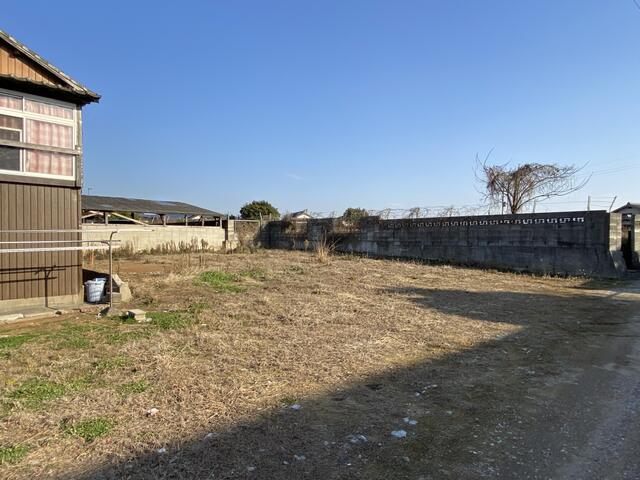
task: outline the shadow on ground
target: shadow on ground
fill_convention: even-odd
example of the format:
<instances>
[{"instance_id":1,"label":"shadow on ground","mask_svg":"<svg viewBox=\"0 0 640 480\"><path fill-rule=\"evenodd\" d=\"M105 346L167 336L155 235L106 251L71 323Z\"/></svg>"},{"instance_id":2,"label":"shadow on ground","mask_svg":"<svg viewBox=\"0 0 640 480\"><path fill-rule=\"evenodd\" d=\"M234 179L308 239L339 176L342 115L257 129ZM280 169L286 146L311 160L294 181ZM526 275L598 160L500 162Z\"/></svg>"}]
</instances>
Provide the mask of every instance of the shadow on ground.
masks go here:
<instances>
[{"instance_id":1,"label":"shadow on ground","mask_svg":"<svg viewBox=\"0 0 640 480\"><path fill-rule=\"evenodd\" d=\"M98 466L78 476L85 479L170 478L207 479L257 478L262 479L416 479L497 477L511 478L510 469L529 465L533 469L551 460L544 458L544 444L539 451L520 451L527 432L545 422L551 435L561 435L559 413L547 407L575 378L583 368L597 360L602 344L623 333L624 325L638 305L634 300L620 301L585 293L569 296L494 291L488 292L404 288L380 291L381 296L401 296L430 312L461 316L483 322L504 322L520 326L514 333L456 353L366 378L318 397L302 399L300 411L284 406L264 413L249 421L238 423L226 431L195 431L192 438L176 439L162 455L154 451L126 462ZM407 438L394 438L390 432L403 429L407 432ZM418 421L414 426L406 423L404 417Z\"/></svg>"}]
</instances>

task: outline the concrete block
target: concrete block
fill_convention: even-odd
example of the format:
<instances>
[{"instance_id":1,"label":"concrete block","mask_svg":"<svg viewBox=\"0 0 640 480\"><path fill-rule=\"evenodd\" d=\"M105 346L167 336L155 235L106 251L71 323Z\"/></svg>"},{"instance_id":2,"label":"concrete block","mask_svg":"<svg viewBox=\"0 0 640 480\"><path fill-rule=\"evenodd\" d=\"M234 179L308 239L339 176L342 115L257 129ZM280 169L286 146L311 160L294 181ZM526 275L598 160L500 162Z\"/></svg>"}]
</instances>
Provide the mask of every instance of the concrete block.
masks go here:
<instances>
[{"instance_id":1,"label":"concrete block","mask_svg":"<svg viewBox=\"0 0 640 480\"><path fill-rule=\"evenodd\" d=\"M113 279L118 295L114 291L114 301L123 302L129 302L132 298L132 294L130 289L128 283L123 281L117 274L113 274Z\"/></svg>"},{"instance_id":2,"label":"concrete block","mask_svg":"<svg viewBox=\"0 0 640 480\"><path fill-rule=\"evenodd\" d=\"M127 311L127 316L134 319L138 322L140 323L149 321L150 320L146 318L146 313L144 310L138 309L134 309Z\"/></svg>"},{"instance_id":3,"label":"concrete block","mask_svg":"<svg viewBox=\"0 0 640 480\"><path fill-rule=\"evenodd\" d=\"M12 323L16 321L20 320L24 318L24 315L20 313L16 313L18 314L10 314L0 315L0 324Z\"/></svg>"}]
</instances>

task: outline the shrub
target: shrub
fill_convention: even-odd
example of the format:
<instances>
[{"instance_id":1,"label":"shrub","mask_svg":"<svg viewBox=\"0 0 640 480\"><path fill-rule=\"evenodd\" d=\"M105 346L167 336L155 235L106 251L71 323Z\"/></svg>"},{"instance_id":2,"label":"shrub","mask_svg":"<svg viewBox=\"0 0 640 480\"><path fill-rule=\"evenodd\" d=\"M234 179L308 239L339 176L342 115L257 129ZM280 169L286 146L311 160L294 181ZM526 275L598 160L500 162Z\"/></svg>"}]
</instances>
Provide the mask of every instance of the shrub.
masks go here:
<instances>
[{"instance_id":1,"label":"shrub","mask_svg":"<svg viewBox=\"0 0 640 480\"><path fill-rule=\"evenodd\" d=\"M360 208L352 208L350 207L345 210L342 216L343 220L351 222L353 221L357 221L370 215L369 214L366 209Z\"/></svg>"},{"instance_id":2,"label":"shrub","mask_svg":"<svg viewBox=\"0 0 640 480\"><path fill-rule=\"evenodd\" d=\"M240 212L242 219L248 219L257 220L263 218L274 219L278 219L280 215L279 211L272 205L268 202L263 200L261 201L253 201L244 205L241 209Z\"/></svg>"}]
</instances>

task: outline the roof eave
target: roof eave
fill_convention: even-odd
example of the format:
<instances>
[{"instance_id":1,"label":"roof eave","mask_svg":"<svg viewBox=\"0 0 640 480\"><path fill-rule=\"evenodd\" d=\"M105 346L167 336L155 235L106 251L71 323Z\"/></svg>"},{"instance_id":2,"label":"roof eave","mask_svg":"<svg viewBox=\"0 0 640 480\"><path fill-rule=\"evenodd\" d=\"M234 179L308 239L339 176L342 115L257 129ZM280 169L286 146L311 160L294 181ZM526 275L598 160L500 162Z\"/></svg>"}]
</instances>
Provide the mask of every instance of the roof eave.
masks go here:
<instances>
[{"instance_id":1,"label":"roof eave","mask_svg":"<svg viewBox=\"0 0 640 480\"><path fill-rule=\"evenodd\" d=\"M90 103L99 102L101 96L93 92L87 93L83 93L67 88L43 83L17 77L10 75L4 75L0 74L0 86L4 86L8 89L30 94L38 95L65 101L81 105L85 105Z\"/></svg>"},{"instance_id":2,"label":"roof eave","mask_svg":"<svg viewBox=\"0 0 640 480\"><path fill-rule=\"evenodd\" d=\"M84 103L96 102L100 99L100 95L92 91L71 77L42 57L33 51L13 37L0 29L0 38L42 68L61 81L69 86L69 90L74 92L80 96L90 99Z\"/></svg>"}]
</instances>

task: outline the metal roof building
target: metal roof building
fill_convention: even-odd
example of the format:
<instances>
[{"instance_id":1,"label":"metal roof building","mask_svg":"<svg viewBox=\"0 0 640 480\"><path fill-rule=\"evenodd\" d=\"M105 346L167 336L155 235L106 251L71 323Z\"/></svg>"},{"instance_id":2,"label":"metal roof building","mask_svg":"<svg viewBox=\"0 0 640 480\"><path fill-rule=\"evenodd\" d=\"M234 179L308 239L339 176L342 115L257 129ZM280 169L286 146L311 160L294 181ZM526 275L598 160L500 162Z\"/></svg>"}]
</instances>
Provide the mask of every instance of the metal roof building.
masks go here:
<instances>
[{"instance_id":1,"label":"metal roof building","mask_svg":"<svg viewBox=\"0 0 640 480\"><path fill-rule=\"evenodd\" d=\"M164 201L118 197L82 195L82 209L104 212L124 212L166 214L201 215L216 217L223 217L224 215L220 213L182 202L174 201Z\"/></svg>"},{"instance_id":2,"label":"metal roof building","mask_svg":"<svg viewBox=\"0 0 640 480\"><path fill-rule=\"evenodd\" d=\"M136 223L146 223L135 219L136 213L141 219L150 216L159 216L163 224L167 224L167 220L177 220L181 217L187 222L195 217L204 225L206 218L219 222L226 216L221 213L178 201L165 201L119 197L82 195L82 201L83 221L89 218L102 217L104 223L108 223L110 216ZM131 218L125 215L131 213Z\"/></svg>"}]
</instances>

